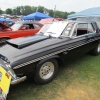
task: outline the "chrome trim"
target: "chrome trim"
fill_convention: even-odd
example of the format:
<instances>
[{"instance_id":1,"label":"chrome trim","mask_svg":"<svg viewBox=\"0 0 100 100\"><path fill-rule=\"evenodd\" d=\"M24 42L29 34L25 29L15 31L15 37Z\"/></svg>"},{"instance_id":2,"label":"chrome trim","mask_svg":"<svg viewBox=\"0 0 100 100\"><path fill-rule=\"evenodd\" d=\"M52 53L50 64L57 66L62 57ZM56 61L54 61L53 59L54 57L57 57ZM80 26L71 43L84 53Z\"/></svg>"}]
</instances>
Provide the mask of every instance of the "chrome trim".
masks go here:
<instances>
[{"instance_id":1,"label":"chrome trim","mask_svg":"<svg viewBox=\"0 0 100 100\"><path fill-rule=\"evenodd\" d=\"M11 67L10 64L6 64L6 65L8 69L8 72L15 80L17 77L14 71Z\"/></svg>"},{"instance_id":2,"label":"chrome trim","mask_svg":"<svg viewBox=\"0 0 100 100\"><path fill-rule=\"evenodd\" d=\"M28 77L24 76L20 78L17 78L11 81L11 85L13 85L17 84L26 80L27 78Z\"/></svg>"},{"instance_id":3,"label":"chrome trim","mask_svg":"<svg viewBox=\"0 0 100 100\"><path fill-rule=\"evenodd\" d=\"M38 61L44 59L48 57L50 57L57 54L62 52L67 51L68 48L64 48L66 49L60 50L58 51L44 56L40 57L30 61L24 63L16 66L12 69L17 69L24 66Z\"/></svg>"}]
</instances>

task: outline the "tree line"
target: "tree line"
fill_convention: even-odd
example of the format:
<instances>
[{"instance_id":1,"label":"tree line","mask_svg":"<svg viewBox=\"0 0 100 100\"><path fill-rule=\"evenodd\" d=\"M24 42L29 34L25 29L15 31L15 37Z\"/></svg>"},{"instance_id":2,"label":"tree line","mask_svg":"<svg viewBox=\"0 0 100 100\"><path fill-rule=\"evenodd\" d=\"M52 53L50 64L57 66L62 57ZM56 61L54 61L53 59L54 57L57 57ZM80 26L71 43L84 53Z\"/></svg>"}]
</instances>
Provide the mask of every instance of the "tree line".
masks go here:
<instances>
[{"instance_id":1,"label":"tree line","mask_svg":"<svg viewBox=\"0 0 100 100\"><path fill-rule=\"evenodd\" d=\"M65 12L57 10L54 12L54 10L45 8L46 7L41 6L35 7L36 6L31 6L25 5L27 6L18 6L12 9L10 8L8 8L4 11L0 10L0 14L4 14L5 12L5 14L18 15L27 15L33 13L37 11L39 12L48 14L50 16L54 17L54 13L55 13L55 17L58 17L66 19L68 15L75 13L74 11L70 12Z\"/></svg>"}]
</instances>

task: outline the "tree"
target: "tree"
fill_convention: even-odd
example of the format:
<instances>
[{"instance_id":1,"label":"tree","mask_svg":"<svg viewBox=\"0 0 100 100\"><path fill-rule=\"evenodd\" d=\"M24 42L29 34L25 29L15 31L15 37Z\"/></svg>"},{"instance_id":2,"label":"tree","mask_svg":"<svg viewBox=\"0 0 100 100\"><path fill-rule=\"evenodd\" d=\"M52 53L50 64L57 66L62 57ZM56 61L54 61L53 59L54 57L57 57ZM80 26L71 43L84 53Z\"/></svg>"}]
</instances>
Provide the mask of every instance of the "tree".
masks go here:
<instances>
[{"instance_id":1,"label":"tree","mask_svg":"<svg viewBox=\"0 0 100 100\"><path fill-rule=\"evenodd\" d=\"M7 10L6 8L6 12L5 10L6 14L12 14L12 9L8 8Z\"/></svg>"},{"instance_id":2,"label":"tree","mask_svg":"<svg viewBox=\"0 0 100 100\"><path fill-rule=\"evenodd\" d=\"M29 15L27 14L33 13L32 10L31 6L24 6L24 15Z\"/></svg>"},{"instance_id":3,"label":"tree","mask_svg":"<svg viewBox=\"0 0 100 100\"><path fill-rule=\"evenodd\" d=\"M0 8L0 14L4 13L3 12Z\"/></svg>"},{"instance_id":4,"label":"tree","mask_svg":"<svg viewBox=\"0 0 100 100\"><path fill-rule=\"evenodd\" d=\"M49 15L50 16L52 16L53 18L54 14L54 12L51 8L49 11L48 9Z\"/></svg>"},{"instance_id":5,"label":"tree","mask_svg":"<svg viewBox=\"0 0 100 100\"><path fill-rule=\"evenodd\" d=\"M6 9L5 13L8 14L21 15L27 15L33 13L37 11L43 13L44 13L44 11L50 15L48 16L50 16L54 17L54 11L52 9L48 9L42 6L34 7L36 6L31 6L25 5L27 6L19 6L15 8L11 9L10 8ZM70 12L65 12L57 10L55 12L55 17L59 17L62 18L66 19L68 15L76 13L74 11ZM1 11L0 11L1 14L3 12Z\"/></svg>"},{"instance_id":6,"label":"tree","mask_svg":"<svg viewBox=\"0 0 100 100\"><path fill-rule=\"evenodd\" d=\"M15 8L12 10L12 14L14 15L18 14L16 12L16 8Z\"/></svg>"},{"instance_id":7,"label":"tree","mask_svg":"<svg viewBox=\"0 0 100 100\"><path fill-rule=\"evenodd\" d=\"M42 6L38 6L38 12L39 12L43 13L44 11L44 7Z\"/></svg>"}]
</instances>

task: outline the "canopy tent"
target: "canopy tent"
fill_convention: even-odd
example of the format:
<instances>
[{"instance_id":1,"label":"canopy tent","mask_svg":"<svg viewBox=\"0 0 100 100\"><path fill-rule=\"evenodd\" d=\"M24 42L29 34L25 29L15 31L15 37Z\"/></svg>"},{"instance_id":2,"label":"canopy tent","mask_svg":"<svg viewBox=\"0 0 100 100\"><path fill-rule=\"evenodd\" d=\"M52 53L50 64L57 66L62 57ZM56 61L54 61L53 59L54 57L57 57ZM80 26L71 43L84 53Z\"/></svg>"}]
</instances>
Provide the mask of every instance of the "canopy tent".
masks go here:
<instances>
[{"instance_id":1,"label":"canopy tent","mask_svg":"<svg viewBox=\"0 0 100 100\"><path fill-rule=\"evenodd\" d=\"M3 22L7 20L3 18L0 18L0 22Z\"/></svg>"},{"instance_id":2,"label":"canopy tent","mask_svg":"<svg viewBox=\"0 0 100 100\"><path fill-rule=\"evenodd\" d=\"M52 17L45 14L38 12L34 12L36 13L33 13L23 17L22 19L25 20L39 20L47 18L52 18Z\"/></svg>"},{"instance_id":3,"label":"canopy tent","mask_svg":"<svg viewBox=\"0 0 100 100\"><path fill-rule=\"evenodd\" d=\"M5 22L9 23L14 22L10 19L0 18L0 22Z\"/></svg>"},{"instance_id":4,"label":"canopy tent","mask_svg":"<svg viewBox=\"0 0 100 100\"><path fill-rule=\"evenodd\" d=\"M78 12L74 14L69 15L68 18L69 19L71 19L81 17L100 17L100 7L93 7L95 8L91 8L81 11L82 12Z\"/></svg>"},{"instance_id":5,"label":"canopy tent","mask_svg":"<svg viewBox=\"0 0 100 100\"><path fill-rule=\"evenodd\" d=\"M98 25L99 29L100 27L100 7L95 7L93 8L87 9L80 12L78 12L74 14L72 14L68 16L68 20L78 20L87 21L85 20L91 21L95 21Z\"/></svg>"}]
</instances>

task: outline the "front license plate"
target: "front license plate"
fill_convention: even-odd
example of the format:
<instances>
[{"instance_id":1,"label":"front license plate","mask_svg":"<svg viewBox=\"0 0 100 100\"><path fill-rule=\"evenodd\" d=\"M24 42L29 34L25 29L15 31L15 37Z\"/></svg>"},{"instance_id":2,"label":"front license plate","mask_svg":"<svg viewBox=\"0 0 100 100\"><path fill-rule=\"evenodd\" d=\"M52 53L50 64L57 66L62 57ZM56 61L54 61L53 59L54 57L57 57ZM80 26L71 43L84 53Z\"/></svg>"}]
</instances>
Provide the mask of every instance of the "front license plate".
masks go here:
<instances>
[{"instance_id":1,"label":"front license plate","mask_svg":"<svg viewBox=\"0 0 100 100\"><path fill-rule=\"evenodd\" d=\"M6 98L7 94L8 94L11 80L11 75L8 73L0 66L0 98ZM1 100L6 100L4 99L0 99Z\"/></svg>"}]
</instances>

